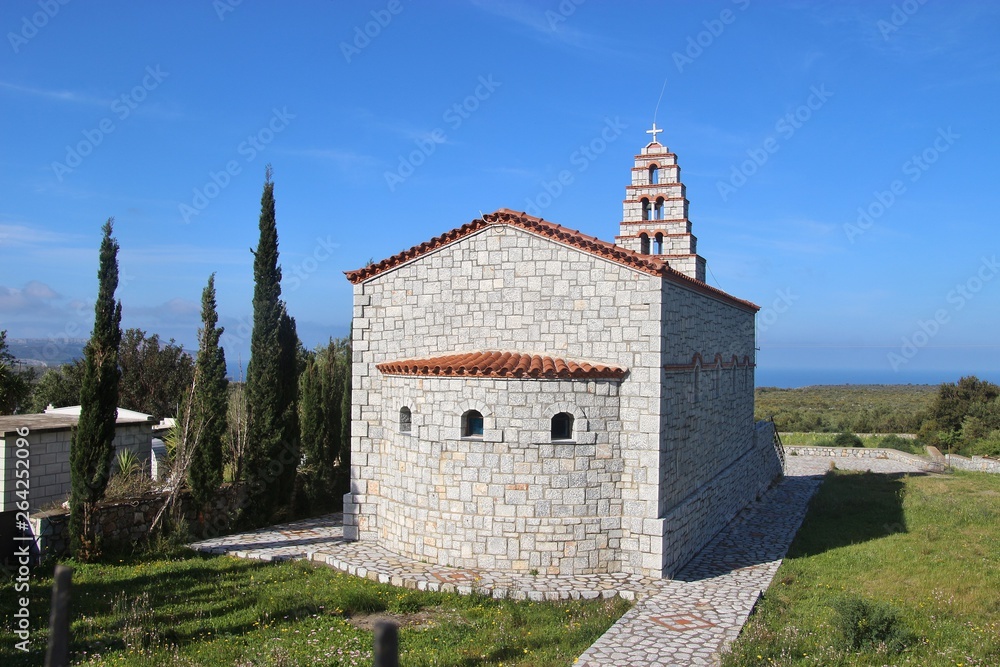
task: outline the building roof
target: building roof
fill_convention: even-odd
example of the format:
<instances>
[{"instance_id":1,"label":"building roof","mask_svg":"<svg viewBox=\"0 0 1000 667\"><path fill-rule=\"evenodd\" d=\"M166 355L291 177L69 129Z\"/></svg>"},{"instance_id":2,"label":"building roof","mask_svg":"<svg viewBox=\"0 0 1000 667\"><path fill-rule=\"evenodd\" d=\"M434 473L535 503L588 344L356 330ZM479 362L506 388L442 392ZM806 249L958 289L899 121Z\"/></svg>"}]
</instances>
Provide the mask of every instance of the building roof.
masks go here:
<instances>
[{"instance_id":1,"label":"building roof","mask_svg":"<svg viewBox=\"0 0 1000 667\"><path fill-rule=\"evenodd\" d=\"M648 274L661 277L671 282L719 299L729 304L756 312L760 307L751 302L740 299L671 268L665 259L654 255L644 255L548 221L508 209L500 209L374 264L345 273L349 281L358 284L494 225L511 226Z\"/></svg>"},{"instance_id":2,"label":"building roof","mask_svg":"<svg viewBox=\"0 0 1000 667\"><path fill-rule=\"evenodd\" d=\"M66 408L50 409L43 413L38 413L0 416L0 438L6 433L14 433L19 429L28 429L29 433L36 431L48 431L74 428L78 423L80 416L80 406L71 406ZM116 421L117 425L152 423L152 416L125 409L119 408Z\"/></svg>"},{"instance_id":3,"label":"building roof","mask_svg":"<svg viewBox=\"0 0 1000 667\"><path fill-rule=\"evenodd\" d=\"M538 354L504 351L475 351L471 352L459 352L432 357L385 362L376 366L382 374L421 376L507 378L512 379L623 379L627 370L616 366L557 358Z\"/></svg>"}]
</instances>

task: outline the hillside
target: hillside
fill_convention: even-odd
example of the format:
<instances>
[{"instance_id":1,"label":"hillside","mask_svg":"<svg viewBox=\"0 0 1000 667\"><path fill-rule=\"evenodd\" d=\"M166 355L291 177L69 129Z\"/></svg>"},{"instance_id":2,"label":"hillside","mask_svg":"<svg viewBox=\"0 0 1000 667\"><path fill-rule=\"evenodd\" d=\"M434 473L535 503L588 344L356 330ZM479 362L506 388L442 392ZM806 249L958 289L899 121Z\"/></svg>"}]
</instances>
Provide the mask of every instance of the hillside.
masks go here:
<instances>
[{"instance_id":1,"label":"hillside","mask_svg":"<svg viewBox=\"0 0 1000 667\"><path fill-rule=\"evenodd\" d=\"M848 431L866 433L915 433L919 425L919 414L931 407L938 390L938 385L829 385L789 389L766 387L757 388L755 394L755 412L757 420L773 417L780 431L818 432L831 432Z\"/></svg>"},{"instance_id":2,"label":"hillside","mask_svg":"<svg viewBox=\"0 0 1000 667\"><path fill-rule=\"evenodd\" d=\"M26 365L34 366L57 367L65 363L69 363L84 356L83 349L88 339L8 338L7 342L10 353Z\"/></svg>"}]
</instances>

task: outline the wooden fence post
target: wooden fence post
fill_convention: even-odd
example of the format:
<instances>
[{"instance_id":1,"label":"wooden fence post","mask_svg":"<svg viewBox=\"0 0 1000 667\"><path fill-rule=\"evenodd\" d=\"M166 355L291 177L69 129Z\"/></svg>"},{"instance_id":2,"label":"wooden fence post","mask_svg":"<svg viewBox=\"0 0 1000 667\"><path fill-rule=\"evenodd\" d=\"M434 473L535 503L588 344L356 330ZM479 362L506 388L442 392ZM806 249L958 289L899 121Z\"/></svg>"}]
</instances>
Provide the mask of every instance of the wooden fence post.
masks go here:
<instances>
[{"instance_id":1,"label":"wooden fence post","mask_svg":"<svg viewBox=\"0 0 1000 667\"><path fill-rule=\"evenodd\" d=\"M45 662L45 667L67 667L69 663L68 656L69 634L69 606L73 569L62 565L56 565L54 575L50 616L48 644Z\"/></svg>"},{"instance_id":2,"label":"wooden fence post","mask_svg":"<svg viewBox=\"0 0 1000 667\"><path fill-rule=\"evenodd\" d=\"M387 621L380 621L375 624L374 631L374 667L399 667L398 642L398 629L395 623Z\"/></svg>"}]
</instances>

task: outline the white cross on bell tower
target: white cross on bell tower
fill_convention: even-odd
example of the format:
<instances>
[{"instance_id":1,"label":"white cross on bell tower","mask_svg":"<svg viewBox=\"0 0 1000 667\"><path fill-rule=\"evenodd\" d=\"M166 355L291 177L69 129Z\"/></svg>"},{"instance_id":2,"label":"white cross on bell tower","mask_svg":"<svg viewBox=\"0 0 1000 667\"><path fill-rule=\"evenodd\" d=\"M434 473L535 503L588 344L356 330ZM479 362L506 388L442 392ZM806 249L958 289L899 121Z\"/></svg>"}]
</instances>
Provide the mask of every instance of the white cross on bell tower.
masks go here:
<instances>
[{"instance_id":1,"label":"white cross on bell tower","mask_svg":"<svg viewBox=\"0 0 1000 667\"><path fill-rule=\"evenodd\" d=\"M661 129L657 129L655 122L654 122L651 130L647 130L646 133L652 135L652 143L658 143L656 135L664 131Z\"/></svg>"}]
</instances>

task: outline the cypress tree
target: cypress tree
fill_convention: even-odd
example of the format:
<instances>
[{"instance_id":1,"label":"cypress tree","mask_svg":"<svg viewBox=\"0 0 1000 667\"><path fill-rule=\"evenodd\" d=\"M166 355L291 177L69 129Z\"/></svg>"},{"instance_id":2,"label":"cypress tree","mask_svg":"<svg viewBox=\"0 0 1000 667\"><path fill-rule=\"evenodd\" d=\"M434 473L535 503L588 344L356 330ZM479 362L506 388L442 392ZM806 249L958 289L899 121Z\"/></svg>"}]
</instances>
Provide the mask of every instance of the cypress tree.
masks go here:
<instances>
[{"instance_id":1,"label":"cypress tree","mask_svg":"<svg viewBox=\"0 0 1000 667\"><path fill-rule=\"evenodd\" d=\"M261 203L258 246L254 253L254 319L251 337L251 356L247 371L248 448L244 468L244 479L254 497L246 511L246 517L251 523L262 524L268 521L279 504L290 500L290 479L293 484L298 452L297 435L290 432L296 392L289 389L292 382L297 383L296 364L288 364L289 350L298 348L294 320L288 317L280 297L281 268L278 264L278 243L271 167L268 165ZM283 377L283 373L293 373L292 377ZM294 427L297 432L297 414Z\"/></svg>"},{"instance_id":2,"label":"cypress tree","mask_svg":"<svg viewBox=\"0 0 1000 667\"><path fill-rule=\"evenodd\" d=\"M203 327L199 332L199 347L195 371L197 381L195 386L194 403L196 431L200 434L197 447L194 451L189 476L189 484L196 503L202 507L209 502L222 482L223 474L222 440L227 428L228 383L224 350L219 343L225 328L217 326L218 321L214 272L209 278L202 295L202 317Z\"/></svg>"},{"instance_id":3,"label":"cypress tree","mask_svg":"<svg viewBox=\"0 0 1000 667\"><path fill-rule=\"evenodd\" d=\"M342 353L337 357L341 360L342 376L343 380L340 391L341 403L339 414L340 420L338 468L338 478L336 487L337 493L344 494L350 490L351 474L351 435L352 413L352 345L353 325L352 328L352 335L347 338Z\"/></svg>"},{"instance_id":4,"label":"cypress tree","mask_svg":"<svg viewBox=\"0 0 1000 667\"><path fill-rule=\"evenodd\" d=\"M278 336L279 349L278 360L278 375L280 382L278 396L279 404L278 409L281 416L281 437L278 451L274 452L273 458L281 463L277 475L277 502L281 505L290 503L293 498L295 478L300 458L300 430L298 412L298 381L300 369L300 347L295 320L288 315L282 302Z\"/></svg>"},{"instance_id":5,"label":"cypress tree","mask_svg":"<svg viewBox=\"0 0 1000 667\"><path fill-rule=\"evenodd\" d=\"M103 227L98 276L99 288L95 308L95 322L91 337L85 348L84 370L80 395L81 415L71 441L70 462L71 467L70 526L71 550L78 559L86 560L97 555L98 549L94 535L93 514L96 504L103 496L108 482L111 461L114 453L114 440L120 372L118 362L118 351L121 340L121 303L114 298L118 284L117 241L112 237L113 219L109 218Z\"/></svg>"}]
</instances>

